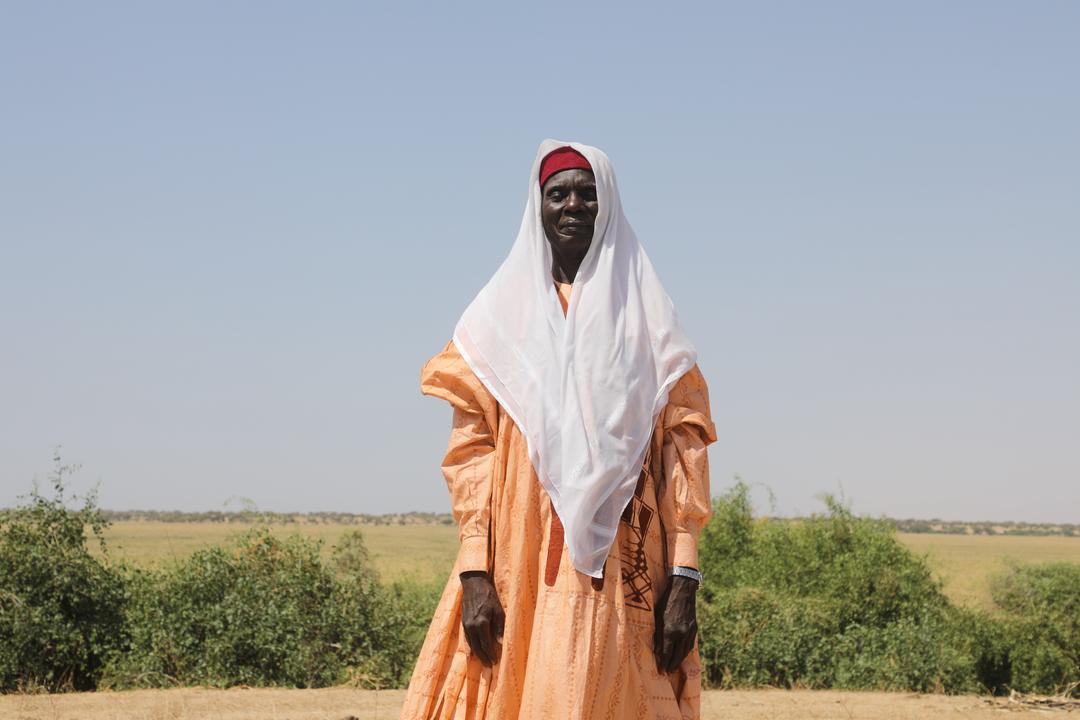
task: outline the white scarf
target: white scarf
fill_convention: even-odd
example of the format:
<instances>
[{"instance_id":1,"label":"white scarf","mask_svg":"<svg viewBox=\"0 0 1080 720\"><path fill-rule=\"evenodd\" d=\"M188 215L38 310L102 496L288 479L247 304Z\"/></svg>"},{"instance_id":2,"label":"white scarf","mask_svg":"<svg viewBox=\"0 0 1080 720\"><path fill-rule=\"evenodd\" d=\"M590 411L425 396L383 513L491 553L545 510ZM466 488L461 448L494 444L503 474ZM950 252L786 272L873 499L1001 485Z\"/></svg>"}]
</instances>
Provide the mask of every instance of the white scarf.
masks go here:
<instances>
[{"instance_id":1,"label":"white scarf","mask_svg":"<svg viewBox=\"0 0 1080 720\"><path fill-rule=\"evenodd\" d=\"M612 165L605 153L591 146L548 139L540 145L529 178L528 200L516 241L499 269L464 312L454 332L454 343L468 365L514 421L526 439L530 460L564 527L569 554L576 570L600 578L617 531L619 519L633 494L655 423L667 400L670 387L696 363L696 352L681 330L673 304L623 213ZM541 221L538 176L541 160L551 151L569 144L592 164L599 207L592 242L575 279L565 317L551 276L552 255Z\"/></svg>"}]
</instances>

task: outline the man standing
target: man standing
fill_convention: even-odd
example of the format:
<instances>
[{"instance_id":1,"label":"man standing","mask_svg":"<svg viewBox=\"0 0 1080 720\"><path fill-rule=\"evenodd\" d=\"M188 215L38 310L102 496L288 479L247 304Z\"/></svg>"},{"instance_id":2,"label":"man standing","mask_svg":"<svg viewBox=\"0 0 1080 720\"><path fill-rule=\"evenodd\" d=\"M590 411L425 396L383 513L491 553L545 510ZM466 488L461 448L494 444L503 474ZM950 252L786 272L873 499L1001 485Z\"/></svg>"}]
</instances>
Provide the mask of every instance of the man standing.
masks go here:
<instances>
[{"instance_id":1,"label":"man standing","mask_svg":"<svg viewBox=\"0 0 1080 720\"><path fill-rule=\"evenodd\" d=\"M519 234L506 260L461 316L452 341L422 369L422 392L449 401L454 410L453 430L443 465L462 545L414 670L402 714L402 719L699 718L700 664L696 643L697 536L710 514L707 445L715 440L706 385L696 364L696 353L680 328L673 305L623 213L611 163L603 152L590 146L548 140L541 144L530 175L529 197Z\"/></svg>"}]
</instances>

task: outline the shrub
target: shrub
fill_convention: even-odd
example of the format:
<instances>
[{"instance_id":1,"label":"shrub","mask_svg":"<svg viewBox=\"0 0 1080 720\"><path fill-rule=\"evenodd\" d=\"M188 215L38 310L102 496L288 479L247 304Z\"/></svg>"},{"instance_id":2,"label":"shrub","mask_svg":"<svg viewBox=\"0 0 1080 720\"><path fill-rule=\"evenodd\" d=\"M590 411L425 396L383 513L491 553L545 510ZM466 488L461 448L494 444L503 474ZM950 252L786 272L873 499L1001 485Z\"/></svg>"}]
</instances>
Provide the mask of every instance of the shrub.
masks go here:
<instances>
[{"instance_id":1,"label":"shrub","mask_svg":"<svg viewBox=\"0 0 1080 720\"><path fill-rule=\"evenodd\" d=\"M347 611L348 605L343 606L344 636L353 639L348 662L352 682L366 687L385 688L402 688L407 684L440 595L441 586L403 581L379 589L379 601L375 606L376 610L366 622L359 620L360 614ZM352 593L346 593L343 598L353 598Z\"/></svg>"},{"instance_id":2,"label":"shrub","mask_svg":"<svg viewBox=\"0 0 1080 720\"><path fill-rule=\"evenodd\" d=\"M387 586L379 584L377 574L372 566L360 531L353 531L342 538L334 549L333 562L338 575L338 585L333 599L332 610L338 621L337 631L344 652L342 656L352 682L363 686L380 688L404 687L408 680L438 600L440 588L432 585L403 581Z\"/></svg>"},{"instance_id":3,"label":"shrub","mask_svg":"<svg viewBox=\"0 0 1080 720\"><path fill-rule=\"evenodd\" d=\"M93 557L87 549L86 527L104 545L102 534L105 524L92 493L85 497L81 509L68 509L65 497L65 477L77 468L63 464L58 451L54 455L54 468L50 476L53 493L49 498L34 489L27 503L0 513L0 690L7 691L41 686L51 691L66 689L85 690L95 687L106 656L123 642L122 609L125 597L124 576L106 560Z\"/></svg>"},{"instance_id":4,"label":"shrub","mask_svg":"<svg viewBox=\"0 0 1080 720\"><path fill-rule=\"evenodd\" d=\"M102 531L107 525L91 493L80 510L68 508L64 494L65 477L73 470L55 457L52 498L33 492L28 504L0 512L0 691L32 688L88 690L98 687L155 687L178 684L323 686L348 681L364 686L401 687L407 681L440 593L438 587L411 583L380 584L359 530L346 534L334 549L329 563L320 559L320 542L296 534L280 540L264 526L234 537L230 544L199 551L183 561L150 571L111 565ZM98 539L104 560L88 553L86 527Z\"/></svg>"},{"instance_id":5,"label":"shrub","mask_svg":"<svg viewBox=\"0 0 1080 720\"><path fill-rule=\"evenodd\" d=\"M949 611L950 618L951 644L961 649L971 660L977 690L997 695L1007 695L1013 684L1012 667L1012 625L1007 619L980 611L963 608L955 608Z\"/></svg>"},{"instance_id":6,"label":"shrub","mask_svg":"<svg viewBox=\"0 0 1080 720\"><path fill-rule=\"evenodd\" d=\"M798 522L770 522L753 519L748 487L740 482L716 502L713 517L702 534L700 562L708 581L702 592L701 644L707 679L716 685L757 685L928 690L959 692L976 688L978 681L971 653L956 647L952 609L925 561L899 544L889 523L854 516L846 507L826 496L827 512Z\"/></svg>"},{"instance_id":7,"label":"shrub","mask_svg":"<svg viewBox=\"0 0 1080 720\"><path fill-rule=\"evenodd\" d=\"M232 547L202 550L167 570L139 572L133 576L134 590L127 617L131 635L131 649L110 668L109 681L112 685L206 684L216 686L286 684L307 687L335 682L339 665L327 624L326 611L334 590L333 576L320 564L317 544L298 535L281 541L262 528L244 534Z\"/></svg>"},{"instance_id":8,"label":"shrub","mask_svg":"<svg viewBox=\"0 0 1080 720\"><path fill-rule=\"evenodd\" d=\"M329 565L320 561L320 542L295 534L280 540L266 528L258 528L236 536L231 545L203 550L169 568L132 573L133 590L126 618L132 638L127 652L115 654L104 683L111 687L153 687L176 684L320 687L348 681L365 686L399 687L408 679L418 646L415 641L418 627L425 629L433 609L423 588L400 585L384 588L378 582L358 531L348 534L336 548Z\"/></svg>"},{"instance_id":9,"label":"shrub","mask_svg":"<svg viewBox=\"0 0 1080 720\"><path fill-rule=\"evenodd\" d=\"M109 685L207 684L216 686L285 684L306 687L332 684L341 678L343 649L335 625L335 576L320 562L318 542L296 535L280 540L263 527L240 535L231 546L205 549L168 569L137 573L132 577L135 589L127 618L131 633L131 648L110 667ZM367 603L356 603L352 610L367 610Z\"/></svg>"},{"instance_id":10,"label":"shrub","mask_svg":"<svg viewBox=\"0 0 1080 720\"><path fill-rule=\"evenodd\" d=\"M1017 566L994 583L991 592L996 605L1002 610L1010 625L1012 681L1015 687L1032 692L1057 693L1071 687L1074 693L1080 694L1080 565L1056 563L1039 565Z\"/></svg>"}]
</instances>

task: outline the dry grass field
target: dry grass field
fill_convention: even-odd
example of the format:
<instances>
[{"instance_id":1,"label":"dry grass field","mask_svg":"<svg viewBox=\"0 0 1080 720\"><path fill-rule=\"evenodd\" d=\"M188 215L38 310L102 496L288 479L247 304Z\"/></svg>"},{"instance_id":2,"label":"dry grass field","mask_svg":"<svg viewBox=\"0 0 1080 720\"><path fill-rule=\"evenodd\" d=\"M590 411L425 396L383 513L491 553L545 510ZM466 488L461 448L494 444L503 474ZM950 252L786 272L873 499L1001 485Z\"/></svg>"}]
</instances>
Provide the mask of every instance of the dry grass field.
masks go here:
<instances>
[{"instance_id":1,"label":"dry grass field","mask_svg":"<svg viewBox=\"0 0 1080 720\"><path fill-rule=\"evenodd\" d=\"M0 717L10 720L228 720L396 720L405 691L368 691L340 688L316 690L254 689L209 690L205 689L154 690L47 695L0 695ZM908 693L857 693L825 691L738 690L706 692L703 699L703 719L737 718L741 720L911 720L932 718L944 720L1070 716L1077 714L1028 709L1011 705L1007 700L964 696L923 695Z\"/></svg>"},{"instance_id":2,"label":"dry grass field","mask_svg":"<svg viewBox=\"0 0 1080 720\"><path fill-rule=\"evenodd\" d=\"M300 533L323 541L323 553L328 555L333 545L347 532L361 530L375 566L384 580L413 579L423 581L446 578L452 566L458 547L457 528L449 525L384 525L298 524L272 525L273 533L281 535ZM176 523L140 521L115 522L105 533L110 551L115 557L139 566L147 567L185 558L197 550L227 542L230 536L247 530L252 526L236 523L188 522Z\"/></svg>"},{"instance_id":3,"label":"dry grass field","mask_svg":"<svg viewBox=\"0 0 1080 720\"><path fill-rule=\"evenodd\" d=\"M992 607L990 592L992 579L1007 570L1012 563L1068 562L1080 563L1080 538L1059 536L991 536L969 535L901 534L900 539L913 550L926 555L937 576L943 580L946 592L953 601L967 606L988 609Z\"/></svg>"},{"instance_id":4,"label":"dry grass field","mask_svg":"<svg viewBox=\"0 0 1080 720\"><path fill-rule=\"evenodd\" d=\"M943 581L946 591L953 600L964 605L986 608L990 606L990 584L993 576L1006 570L1011 562L1043 562L1064 561L1080 563L1080 537L1058 537L901 534L900 539L915 551L928 555L931 566ZM409 579L443 581L449 572L457 549L457 532L454 526L425 525L283 524L274 527L275 533L288 534L298 532L321 539L327 554L344 533L357 529L362 531L376 567L385 580ZM244 525L219 523L177 523L131 521L115 523L106 533L114 556L142 567L186 557L196 550L225 542L229 536L248 528Z\"/></svg>"}]
</instances>

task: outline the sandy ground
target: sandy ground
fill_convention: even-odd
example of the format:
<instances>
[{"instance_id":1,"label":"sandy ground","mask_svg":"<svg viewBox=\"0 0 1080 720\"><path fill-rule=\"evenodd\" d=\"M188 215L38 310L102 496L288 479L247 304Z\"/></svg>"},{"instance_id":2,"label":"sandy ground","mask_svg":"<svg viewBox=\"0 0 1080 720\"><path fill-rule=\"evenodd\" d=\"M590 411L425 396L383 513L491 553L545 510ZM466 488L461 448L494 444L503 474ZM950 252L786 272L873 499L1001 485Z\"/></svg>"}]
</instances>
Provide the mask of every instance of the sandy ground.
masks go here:
<instances>
[{"instance_id":1,"label":"sandy ground","mask_svg":"<svg viewBox=\"0 0 1080 720\"><path fill-rule=\"evenodd\" d=\"M405 691L370 691L337 688L317 690L241 689L221 690L188 689L45 695L0 695L0 718L6 720L300 720L395 720ZM1080 718L1080 712L1017 709L1004 700L969 696L957 697L903 693L856 693L821 691L758 690L754 691L709 691L702 702L704 719L736 718L743 720L871 719L875 720L926 719L981 719L1059 716Z\"/></svg>"}]
</instances>

